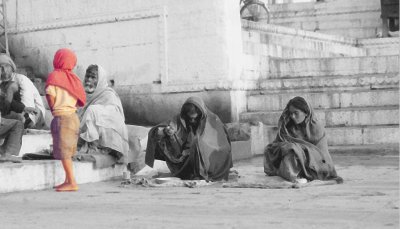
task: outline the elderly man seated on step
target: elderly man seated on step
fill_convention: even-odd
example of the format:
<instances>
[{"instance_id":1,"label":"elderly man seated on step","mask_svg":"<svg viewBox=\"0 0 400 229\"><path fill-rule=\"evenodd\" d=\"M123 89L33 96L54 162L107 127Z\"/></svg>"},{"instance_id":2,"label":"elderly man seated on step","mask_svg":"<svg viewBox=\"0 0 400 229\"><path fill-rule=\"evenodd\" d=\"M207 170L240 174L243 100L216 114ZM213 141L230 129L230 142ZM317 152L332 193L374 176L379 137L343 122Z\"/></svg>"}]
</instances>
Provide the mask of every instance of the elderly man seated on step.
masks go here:
<instances>
[{"instance_id":1,"label":"elderly man seated on step","mask_svg":"<svg viewBox=\"0 0 400 229\"><path fill-rule=\"evenodd\" d=\"M0 54L0 59L1 81L0 88L1 92L0 101L0 109L1 113L4 118L20 120L24 123L24 128L30 128L39 129L44 126L44 122L45 108L41 97L37 89L34 85L33 82L24 75L16 73L16 66L10 57L6 54Z\"/></svg>"},{"instance_id":2,"label":"elderly man seated on step","mask_svg":"<svg viewBox=\"0 0 400 229\"><path fill-rule=\"evenodd\" d=\"M87 97L87 103L78 113L80 120L80 137L78 143L78 153L75 159L82 160L90 160L94 161L97 168L101 168L110 166L116 163L130 163L128 156L129 152L128 135L127 128L125 124L125 119L121 101L117 93L111 88L108 85L107 75L104 69L99 65L90 65L86 71L84 82L84 86Z\"/></svg>"}]
</instances>

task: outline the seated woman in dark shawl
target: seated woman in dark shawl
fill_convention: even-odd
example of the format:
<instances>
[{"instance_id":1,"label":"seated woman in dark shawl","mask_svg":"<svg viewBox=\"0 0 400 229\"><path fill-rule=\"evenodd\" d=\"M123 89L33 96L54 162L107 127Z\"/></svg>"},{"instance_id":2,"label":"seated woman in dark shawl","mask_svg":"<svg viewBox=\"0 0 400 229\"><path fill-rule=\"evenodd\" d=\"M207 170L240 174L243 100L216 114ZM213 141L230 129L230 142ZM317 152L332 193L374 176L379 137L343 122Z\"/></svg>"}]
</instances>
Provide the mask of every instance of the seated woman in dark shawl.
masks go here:
<instances>
[{"instance_id":1,"label":"seated woman in dark shawl","mask_svg":"<svg viewBox=\"0 0 400 229\"><path fill-rule=\"evenodd\" d=\"M191 97L183 104L180 114L177 115L170 121L152 128L149 133L146 155L146 164L152 167L155 159L166 161L172 175L184 179L202 179L215 181L228 179L229 171L232 166L231 144L224 125L216 115L207 109L204 103L200 98L195 97Z\"/></svg>"},{"instance_id":2,"label":"seated woman in dark shawl","mask_svg":"<svg viewBox=\"0 0 400 229\"><path fill-rule=\"evenodd\" d=\"M278 175L287 180L294 182L304 183L308 180L324 180L337 179L338 183L343 181L337 175L331 157L328 151L327 139L324 127L322 123L316 119L312 107L301 97L295 97L289 101L279 120L277 136L273 143L268 145L264 153L264 170L267 175L272 176Z\"/></svg>"}]
</instances>

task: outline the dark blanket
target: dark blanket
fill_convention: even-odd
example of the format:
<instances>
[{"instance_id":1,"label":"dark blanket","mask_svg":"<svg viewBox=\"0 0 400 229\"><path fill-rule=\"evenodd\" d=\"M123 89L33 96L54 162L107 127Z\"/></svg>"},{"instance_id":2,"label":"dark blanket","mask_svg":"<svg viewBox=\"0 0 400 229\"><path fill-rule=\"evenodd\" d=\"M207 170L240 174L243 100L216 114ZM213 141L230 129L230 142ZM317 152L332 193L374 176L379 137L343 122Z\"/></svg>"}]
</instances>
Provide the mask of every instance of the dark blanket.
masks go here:
<instances>
[{"instance_id":1,"label":"dark blanket","mask_svg":"<svg viewBox=\"0 0 400 229\"><path fill-rule=\"evenodd\" d=\"M275 141L267 146L264 155L264 170L266 174L272 176L277 175L281 162L286 155L290 154L294 154L297 162L301 168L301 176L306 178L309 180L323 180L338 179L332 159L328 151L327 139L324 126L315 116L312 108L308 103L309 111L310 111L302 125L295 125L289 116L288 107L284 110L279 120L278 127L278 133Z\"/></svg>"},{"instance_id":2,"label":"dark blanket","mask_svg":"<svg viewBox=\"0 0 400 229\"><path fill-rule=\"evenodd\" d=\"M214 181L228 179L229 171L232 166L231 144L226 130L224 125L216 115L207 109L203 101L199 98L195 97L190 97L185 103L190 103L196 106L201 112L201 117L200 124L195 133L188 129L181 113L177 115L170 121L152 128L149 133L145 160L146 164L153 168L154 159L165 160L173 176L179 177L183 179L204 179ZM173 127L176 131L174 135L159 138L157 134L158 128L169 126Z\"/></svg>"}]
</instances>

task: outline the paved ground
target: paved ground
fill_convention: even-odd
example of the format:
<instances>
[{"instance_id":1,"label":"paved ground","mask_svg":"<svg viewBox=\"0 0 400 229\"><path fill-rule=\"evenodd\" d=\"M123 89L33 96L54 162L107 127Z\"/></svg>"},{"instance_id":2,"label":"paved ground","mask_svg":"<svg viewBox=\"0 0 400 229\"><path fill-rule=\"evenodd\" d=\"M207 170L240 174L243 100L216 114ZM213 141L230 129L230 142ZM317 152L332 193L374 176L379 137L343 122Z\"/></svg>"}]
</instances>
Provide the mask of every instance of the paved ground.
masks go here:
<instances>
[{"instance_id":1,"label":"paved ground","mask_svg":"<svg viewBox=\"0 0 400 229\"><path fill-rule=\"evenodd\" d=\"M81 185L81 190L76 193L57 193L51 190L6 194L0 195L0 228L49 228L53 229L72 228L239 228L399 228L399 158L394 156L334 156L338 173L345 179L345 184L294 189L231 189L215 187L187 188L146 188L137 186L125 188L119 187L119 181ZM262 175L262 158L255 158L248 161L243 161L234 165L243 176L250 174Z\"/></svg>"}]
</instances>

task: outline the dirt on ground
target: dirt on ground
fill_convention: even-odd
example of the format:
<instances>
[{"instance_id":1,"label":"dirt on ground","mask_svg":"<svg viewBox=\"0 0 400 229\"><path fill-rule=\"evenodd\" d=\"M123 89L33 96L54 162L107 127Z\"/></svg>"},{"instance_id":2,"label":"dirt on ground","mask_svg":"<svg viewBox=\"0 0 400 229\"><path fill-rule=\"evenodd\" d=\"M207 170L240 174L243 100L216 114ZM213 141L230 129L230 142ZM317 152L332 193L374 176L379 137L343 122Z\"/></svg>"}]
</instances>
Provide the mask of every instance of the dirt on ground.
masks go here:
<instances>
[{"instance_id":1,"label":"dirt on ground","mask_svg":"<svg viewBox=\"0 0 400 229\"><path fill-rule=\"evenodd\" d=\"M219 186L209 186L196 188L174 187L155 188L130 185L123 187L120 181L113 181L80 185L80 191L73 193L60 193L50 190L4 194L0 195L0 228L39 228L43 229L84 228L252 228L399 228L399 156L342 156L333 157L338 174L344 178L344 184L299 188L301 189L255 189L223 188ZM242 179L263 175L262 158L258 157L253 159L234 163Z\"/></svg>"}]
</instances>

